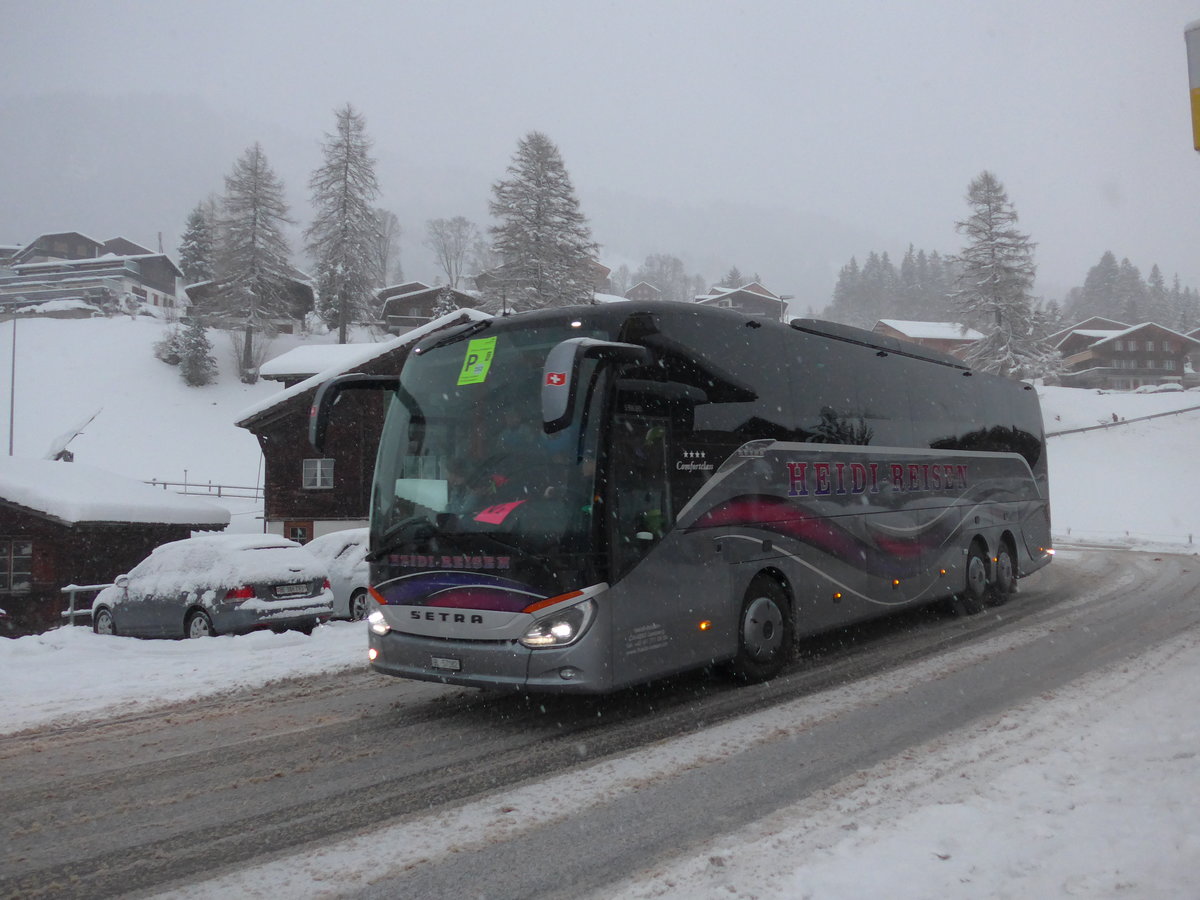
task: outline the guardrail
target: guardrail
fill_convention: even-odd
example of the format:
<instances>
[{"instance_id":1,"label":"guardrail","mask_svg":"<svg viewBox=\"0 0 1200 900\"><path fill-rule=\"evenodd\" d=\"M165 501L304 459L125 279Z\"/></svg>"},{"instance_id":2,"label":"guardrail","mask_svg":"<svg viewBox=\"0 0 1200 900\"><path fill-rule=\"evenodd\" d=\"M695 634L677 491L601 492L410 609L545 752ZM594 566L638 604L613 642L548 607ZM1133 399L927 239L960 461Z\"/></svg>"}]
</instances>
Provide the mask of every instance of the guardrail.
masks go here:
<instances>
[{"instance_id":1,"label":"guardrail","mask_svg":"<svg viewBox=\"0 0 1200 900\"><path fill-rule=\"evenodd\" d=\"M60 589L61 593L69 594L68 609L62 612L62 616L68 625L75 625L75 617L80 616L92 617L92 610L90 606L85 609L76 609L76 599L78 592L97 591L113 586L113 584L81 585L70 584Z\"/></svg>"},{"instance_id":2,"label":"guardrail","mask_svg":"<svg viewBox=\"0 0 1200 900\"><path fill-rule=\"evenodd\" d=\"M1073 434L1116 427L1143 421L1200 410L1200 406L1193 406L1185 408L1110 422L1102 422L1096 425L1045 433L1047 438L1064 435Z\"/></svg>"},{"instance_id":3,"label":"guardrail","mask_svg":"<svg viewBox=\"0 0 1200 900\"><path fill-rule=\"evenodd\" d=\"M1056 529L1053 533L1054 543L1083 543L1125 547L1145 544L1154 545L1168 545L1177 546L1186 552L1195 549L1195 535L1191 533L1186 534L1172 533L1151 533L1126 530L1116 531L1082 530L1068 527L1061 531Z\"/></svg>"},{"instance_id":4,"label":"guardrail","mask_svg":"<svg viewBox=\"0 0 1200 900\"><path fill-rule=\"evenodd\" d=\"M152 479L143 483L156 487L161 487L165 490L174 489L176 493L191 495L211 496L218 498L249 499L261 501L263 497L263 488L256 486L243 486L215 484L211 482L191 482L186 480L181 482Z\"/></svg>"}]
</instances>

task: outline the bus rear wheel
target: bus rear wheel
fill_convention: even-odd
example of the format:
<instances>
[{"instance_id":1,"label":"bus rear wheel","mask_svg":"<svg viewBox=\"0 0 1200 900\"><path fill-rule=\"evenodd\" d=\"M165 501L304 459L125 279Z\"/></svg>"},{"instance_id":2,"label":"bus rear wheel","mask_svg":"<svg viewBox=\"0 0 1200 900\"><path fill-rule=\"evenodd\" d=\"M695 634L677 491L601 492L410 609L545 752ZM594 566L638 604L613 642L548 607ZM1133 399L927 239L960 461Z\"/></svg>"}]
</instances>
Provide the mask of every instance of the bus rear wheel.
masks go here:
<instances>
[{"instance_id":1,"label":"bus rear wheel","mask_svg":"<svg viewBox=\"0 0 1200 900\"><path fill-rule=\"evenodd\" d=\"M757 577L751 583L744 597L738 623L738 653L726 666L727 671L734 679L747 683L755 683L769 680L779 674L791 658L794 640L794 629L787 595L779 583L768 577Z\"/></svg>"},{"instance_id":2,"label":"bus rear wheel","mask_svg":"<svg viewBox=\"0 0 1200 900\"><path fill-rule=\"evenodd\" d=\"M1007 542L1002 542L998 548L994 564L994 578L989 590L991 603L995 605L1004 604L1016 590L1017 570L1012 552Z\"/></svg>"},{"instance_id":3,"label":"bus rear wheel","mask_svg":"<svg viewBox=\"0 0 1200 900\"><path fill-rule=\"evenodd\" d=\"M980 544L976 542L971 545L967 559L964 584L951 600L951 610L953 614L961 616L975 615L985 608L988 597L988 573L987 558Z\"/></svg>"}]
</instances>

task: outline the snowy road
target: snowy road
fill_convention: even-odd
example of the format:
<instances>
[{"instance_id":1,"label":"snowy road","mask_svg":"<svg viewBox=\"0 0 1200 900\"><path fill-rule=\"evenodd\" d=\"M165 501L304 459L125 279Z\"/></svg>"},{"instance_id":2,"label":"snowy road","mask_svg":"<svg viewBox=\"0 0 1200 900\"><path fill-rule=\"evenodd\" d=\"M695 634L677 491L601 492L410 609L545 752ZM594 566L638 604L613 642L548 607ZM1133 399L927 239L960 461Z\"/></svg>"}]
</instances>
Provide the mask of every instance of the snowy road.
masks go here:
<instances>
[{"instance_id":1,"label":"snowy road","mask_svg":"<svg viewBox=\"0 0 1200 900\"><path fill-rule=\"evenodd\" d=\"M838 637L805 643L803 660L771 685L736 690L703 674L597 701L533 701L388 680L358 672L296 680L241 694L167 707L94 726L52 727L0 738L0 845L5 847L0 896L93 896L157 890L212 897L246 892L258 881L266 895L565 897L603 890L633 872L804 799L865 768L904 758L913 748L1200 627L1195 559L1109 551L1067 554L1027 583L1012 603L969 620L952 620L921 610ZM357 834L365 834L371 862L345 869Z\"/></svg>"}]
</instances>

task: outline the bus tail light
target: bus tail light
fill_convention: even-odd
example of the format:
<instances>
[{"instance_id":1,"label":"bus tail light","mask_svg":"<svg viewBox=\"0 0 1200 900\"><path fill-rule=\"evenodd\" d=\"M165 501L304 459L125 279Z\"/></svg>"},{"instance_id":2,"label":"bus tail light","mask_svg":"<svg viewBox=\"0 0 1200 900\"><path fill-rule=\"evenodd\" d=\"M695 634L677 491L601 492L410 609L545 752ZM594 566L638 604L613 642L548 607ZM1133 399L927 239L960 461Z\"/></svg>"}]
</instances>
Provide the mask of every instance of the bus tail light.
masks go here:
<instances>
[{"instance_id":1,"label":"bus tail light","mask_svg":"<svg viewBox=\"0 0 1200 900\"><path fill-rule=\"evenodd\" d=\"M532 649L568 646L575 642L584 632L594 616L595 604L591 599L567 608L559 610L536 621L526 632L520 640L521 644Z\"/></svg>"}]
</instances>

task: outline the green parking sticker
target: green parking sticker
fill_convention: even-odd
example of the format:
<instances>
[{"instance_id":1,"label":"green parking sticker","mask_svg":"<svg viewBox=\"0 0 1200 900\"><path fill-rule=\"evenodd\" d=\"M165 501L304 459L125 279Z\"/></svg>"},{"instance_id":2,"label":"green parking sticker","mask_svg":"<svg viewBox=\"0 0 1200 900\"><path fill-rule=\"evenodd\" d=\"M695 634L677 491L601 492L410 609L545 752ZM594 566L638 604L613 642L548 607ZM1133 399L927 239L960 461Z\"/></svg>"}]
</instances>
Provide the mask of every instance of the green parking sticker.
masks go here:
<instances>
[{"instance_id":1,"label":"green parking sticker","mask_svg":"<svg viewBox=\"0 0 1200 900\"><path fill-rule=\"evenodd\" d=\"M496 337L469 340L465 359L457 383L458 385L477 384L485 381L489 371L495 351Z\"/></svg>"}]
</instances>

